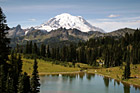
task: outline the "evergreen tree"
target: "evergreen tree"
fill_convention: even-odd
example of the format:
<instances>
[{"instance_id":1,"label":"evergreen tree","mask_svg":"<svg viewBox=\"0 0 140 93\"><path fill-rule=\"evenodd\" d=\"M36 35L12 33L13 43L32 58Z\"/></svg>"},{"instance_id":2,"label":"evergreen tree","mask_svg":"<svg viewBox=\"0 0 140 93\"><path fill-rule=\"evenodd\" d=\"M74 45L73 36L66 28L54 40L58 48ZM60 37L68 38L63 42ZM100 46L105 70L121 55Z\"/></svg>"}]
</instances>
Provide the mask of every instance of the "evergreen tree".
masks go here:
<instances>
[{"instance_id":1,"label":"evergreen tree","mask_svg":"<svg viewBox=\"0 0 140 93\"><path fill-rule=\"evenodd\" d=\"M123 75L124 79L128 79L129 78L131 73L130 70L130 58L129 53L127 53L126 66L125 64L124 74Z\"/></svg>"},{"instance_id":2,"label":"evergreen tree","mask_svg":"<svg viewBox=\"0 0 140 93\"><path fill-rule=\"evenodd\" d=\"M46 46L43 44L41 44L40 55L44 57L46 56Z\"/></svg>"},{"instance_id":3,"label":"evergreen tree","mask_svg":"<svg viewBox=\"0 0 140 93\"><path fill-rule=\"evenodd\" d=\"M32 93L39 93L40 91L39 86L40 88L39 77L38 72L37 68L38 68L37 64L37 60L36 59L34 60L33 71L31 81L31 89Z\"/></svg>"},{"instance_id":4,"label":"evergreen tree","mask_svg":"<svg viewBox=\"0 0 140 93\"><path fill-rule=\"evenodd\" d=\"M32 41L30 41L29 48L29 53L32 54L32 49L33 49L32 45Z\"/></svg>"},{"instance_id":5,"label":"evergreen tree","mask_svg":"<svg viewBox=\"0 0 140 93\"><path fill-rule=\"evenodd\" d=\"M91 62L90 65L92 65L96 66L96 62L97 56L98 52L97 54L97 49L93 49L95 50L92 50L91 56L91 60L90 58Z\"/></svg>"},{"instance_id":6,"label":"evergreen tree","mask_svg":"<svg viewBox=\"0 0 140 93\"><path fill-rule=\"evenodd\" d=\"M61 57L61 61L67 61L67 56L68 58L67 54L68 55L67 51L67 47L65 46L64 45L62 49L61 50L61 54L60 52Z\"/></svg>"},{"instance_id":7,"label":"evergreen tree","mask_svg":"<svg viewBox=\"0 0 140 93\"><path fill-rule=\"evenodd\" d=\"M50 58L51 56L49 45L47 47L47 58Z\"/></svg>"},{"instance_id":8,"label":"evergreen tree","mask_svg":"<svg viewBox=\"0 0 140 93\"><path fill-rule=\"evenodd\" d=\"M86 63L86 57L85 50L85 46L81 46L78 51L78 61L82 63Z\"/></svg>"},{"instance_id":9,"label":"evergreen tree","mask_svg":"<svg viewBox=\"0 0 140 93\"><path fill-rule=\"evenodd\" d=\"M56 54L57 56L56 49L54 48L52 48L51 57L52 59L56 59Z\"/></svg>"},{"instance_id":10,"label":"evergreen tree","mask_svg":"<svg viewBox=\"0 0 140 93\"><path fill-rule=\"evenodd\" d=\"M29 52L29 42L27 41L25 49L25 54L28 54Z\"/></svg>"},{"instance_id":11,"label":"evergreen tree","mask_svg":"<svg viewBox=\"0 0 140 93\"><path fill-rule=\"evenodd\" d=\"M0 6L0 64L5 63L8 59L9 49L10 49L8 45L9 45L10 41L10 39L6 37L7 32L8 34L7 30L9 30L9 27L7 26L5 18L6 18L5 15L4 15L2 10Z\"/></svg>"},{"instance_id":12,"label":"evergreen tree","mask_svg":"<svg viewBox=\"0 0 140 93\"><path fill-rule=\"evenodd\" d=\"M61 49L57 48L56 49L56 60L60 60L60 52L59 54L60 51L59 50Z\"/></svg>"},{"instance_id":13,"label":"evergreen tree","mask_svg":"<svg viewBox=\"0 0 140 93\"><path fill-rule=\"evenodd\" d=\"M12 85L14 88L15 93L17 92L17 87L19 74L21 73L21 66L20 66L22 63L20 55L17 59L17 54L15 53L14 52L13 50L11 54L10 65L8 73L9 71L9 78L11 79L7 79L11 81L10 83L14 84ZM18 61L19 61L19 62L18 63Z\"/></svg>"},{"instance_id":14,"label":"evergreen tree","mask_svg":"<svg viewBox=\"0 0 140 93\"><path fill-rule=\"evenodd\" d=\"M21 74L22 70L22 64L21 55L19 53L18 58L17 64L18 66L18 76Z\"/></svg>"},{"instance_id":15,"label":"evergreen tree","mask_svg":"<svg viewBox=\"0 0 140 93\"><path fill-rule=\"evenodd\" d=\"M16 48L16 53L17 53L21 52L19 50L19 45L17 43Z\"/></svg>"},{"instance_id":16,"label":"evergreen tree","mask_svg":"<svg viewBox=\"0 0 140 93\"><path fill-rule=\"evenodd\" d=\"M105 53L104 58L105 60L104 64L107 69L109 66L109 49L105 49Z\"/></svg>"},{"instance_id":17,"label":"evergreen tree","mask_svg":"<svg viewBox=\"0 0 140 93\"><path fill-rule=\"evenodd\" d=\"M19 82L18 86L17 93L30 93L31 92L30 85L30 79L29 78L31 77L28 76L26 72L24 72L24 74L19 77L19 81L17 82Z\"/></svg>"},{"instance_id":18,"label":"evergreen tree","mask_svg":"<svg viewBox=\"0 0 140 93\"><path fill-rule=\"evenodd\" d=\"M16 89L14 83L14 78L12 73L14 72L11 73L8 73L7 77L6 86L6 90L5 88L6 92L7 93L16 93Z\"/></svg>"},{"instance_id":19,"label":"evergreen tree","mask_svg":"<svg viewBox=\"0 0 140 93\"><path fill-rule=\"evenodd\" d=\"M38 52L38 48L36 43L34 43L33 50L33 54L38 55L39 55Z\"/></svg>"},{"instance_id":20,"label":"evergreen tree","mask_svg":"<svg viewBox=\"0 0 140 93\"><path fill-rule=\"evenodd\" d=\"M6 86L6 79L7 77L5 73L5 65L1 64L0 67L0 93L5 93L6 91L5 92Z\"/></svg>"},{"instance_id":21,"label":"evergreen tree","mask_svg":"<svg viewBox=\"0 0 140 93\"><path fill-rule=\"evenodd\" d=\"M9 52L10 46L9 48L10 39L6 37L6 36L8 32L6 31L10 29L9 28L6 23L6 18L5 20L6 17L3 12L1 6L0 9L0 93L5 93L6 83L7 72L8 74L7 69L8 69L7 65L9 64L6 63L8 59Z\"/></svg>"}]
</instances>

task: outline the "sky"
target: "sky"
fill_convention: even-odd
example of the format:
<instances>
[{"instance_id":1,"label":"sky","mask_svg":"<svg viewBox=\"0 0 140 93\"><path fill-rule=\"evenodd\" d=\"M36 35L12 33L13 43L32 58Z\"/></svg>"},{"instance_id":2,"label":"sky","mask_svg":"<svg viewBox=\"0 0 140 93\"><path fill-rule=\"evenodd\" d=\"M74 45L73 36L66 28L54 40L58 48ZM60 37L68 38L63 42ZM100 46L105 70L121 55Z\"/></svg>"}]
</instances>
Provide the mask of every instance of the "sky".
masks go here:
<instances>
[{"instance_id":1,"label":"sky","mask_svg":"<svg viewBox=\"0 0 140 93\"><path fill-rule=\"evenodd\" d=\"M0 6L3 10L3 11L6 16L7 24L11 27L17 26L19 23L22 27L23 28L27 28L33 26L41 25L42 23L46 22L51 18L62 13L68 13L75 16L81 16L94 26L101 28L107 32L110 32L118 29L127 27L130 28L140 28L140 0L0 0Z\"/></svg>"}]
</instances>

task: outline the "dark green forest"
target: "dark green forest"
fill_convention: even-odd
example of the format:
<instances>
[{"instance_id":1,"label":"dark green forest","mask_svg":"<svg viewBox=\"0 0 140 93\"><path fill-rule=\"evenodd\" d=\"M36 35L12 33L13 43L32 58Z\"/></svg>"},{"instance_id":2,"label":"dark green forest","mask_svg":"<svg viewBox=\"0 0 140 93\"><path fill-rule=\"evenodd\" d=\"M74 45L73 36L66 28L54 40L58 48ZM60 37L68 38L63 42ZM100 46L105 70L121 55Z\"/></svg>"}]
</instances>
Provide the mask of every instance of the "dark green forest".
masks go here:
<instances>
[{"instance_id":1,"label":"dark green forest","mask_svg":"<svg viewBox=\"0 0 140 93\"><path fill-rule=\"evenodd\" d=\"M104 62L104 63L103 67L110 68L108 67L122 66L125 62L124 79L129 78L130 74L130 64L139 64L140 62L140 30L138 29L136 29L134 33L135 34L130 34L126 33L124 37L119 38L113 37L108 37L110 36L104 37L92 38L85 42L74 43L64 44L64 45L60 47L56 46L51 47L47 44L42 43L41 45L35 44L37 43L32 43L32 41L28 41L26 45L18 45L17 43L17 47L13 50L17 51L17 53L21 53L25 55L23 56L26 58L32 58L32 59L37 57L37 58L46 60L51 61L52 61L56 64L63 63L72 62L74 67L76 62L78 62L87 64L91 66L98 67L99 65L100 64L96 61L99 60Z\"/></svg>"},{"instance_id":2,"label":"dark green forest","mask_svg":"<svg viewBox=\"0 0 140 93\"><path fill-rule=\"evenodd\" d=\"M140 40L139 35L140 37L140 31L137 29L134 34L130 34L126 33L125 37L120 38L108 37L91 38L86 42L72 43L64 45L61 47L55 46L51 47L48 45L42 43L40 46L35 43L32 43L32 41L28 41L26 45L18 45L17 43L17 47L15 49L18 53L22 53L28 58L32 58L36 57L41 58L45 60L55 60L63 62L79 62L91 65L92 66L98 66L98 64L95 60L100 59L104 61L104 67L110 67L121 66L123 62L127 62L128 61L133 64L139 64L140 62Z\"/></svg>"}]
</instances>

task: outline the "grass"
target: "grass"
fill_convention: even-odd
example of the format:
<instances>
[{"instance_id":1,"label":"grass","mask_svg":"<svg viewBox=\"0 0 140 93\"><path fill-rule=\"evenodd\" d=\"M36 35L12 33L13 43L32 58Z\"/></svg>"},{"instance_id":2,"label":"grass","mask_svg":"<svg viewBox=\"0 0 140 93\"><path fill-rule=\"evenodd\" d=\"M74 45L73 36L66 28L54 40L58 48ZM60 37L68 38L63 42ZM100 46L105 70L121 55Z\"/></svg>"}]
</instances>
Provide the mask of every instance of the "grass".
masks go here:
<instances>
[{"instance_id":1,"label":"grass","mask_svg":"<svg viewBox=\"0 0 140 93\"><path fill-rule=\"evenodd\" d=\"M65 67L60 65L52 64L52 62L48 62L40 59L37 59L38 65L38 70L40 74L41 74L45 73L43 74L47 73L62 72L69 72L80 71L80 69L81 68L77 67L77 63L75 68L73 67L67 67L69 66ZM30 59L28 59L22 58L23 64L23 68L22 66L23 72L28 72L26 73L31 74L33 70L33 66L34 60ZM82 68L82 66L86 66L88 65L84 65L80 63L78 63Z\"/></svg>"},{"instance_id":2,"label":"grass","mask_svg":"<svg viewBox=\"0 0 140 93\"><path fill-rule=\"evenodd\" d=\"M122 76L124 71L124 67L123 66L117 67L106 68L92 69L88 70L88 72L100 74L105 76L110 77L117 80L121 81L125 83L128 83L133 85L140 86L140 64L136 65L132 65L130 66L131 68L131 74L130 79L124 80L122 80L123 77Z\"/></svg>"}]
</instances>

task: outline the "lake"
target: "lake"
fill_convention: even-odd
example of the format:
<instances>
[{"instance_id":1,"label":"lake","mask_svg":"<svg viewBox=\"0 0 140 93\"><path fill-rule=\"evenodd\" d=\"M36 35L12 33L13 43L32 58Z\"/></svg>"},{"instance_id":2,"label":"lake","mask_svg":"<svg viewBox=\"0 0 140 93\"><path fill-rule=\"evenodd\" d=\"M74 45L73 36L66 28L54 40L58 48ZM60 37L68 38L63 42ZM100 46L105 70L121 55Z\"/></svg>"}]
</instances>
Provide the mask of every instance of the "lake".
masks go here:
<instances>
[{"instance_id":1,"label":"lake","mask_svg":"<svg viewBox=\"0 0 140 93\"><path fill-rule=\"evenodd\" d=\"M40 80L41 86L40 93L140 93L140 88L134 87L129 85L123 84L120 82L116 81L113 79L109 78L94 74L80 73L78 74L68 74L60 75L62 74L56 75L48 75L40 76Z\"/></svg>"}]
</instances>

